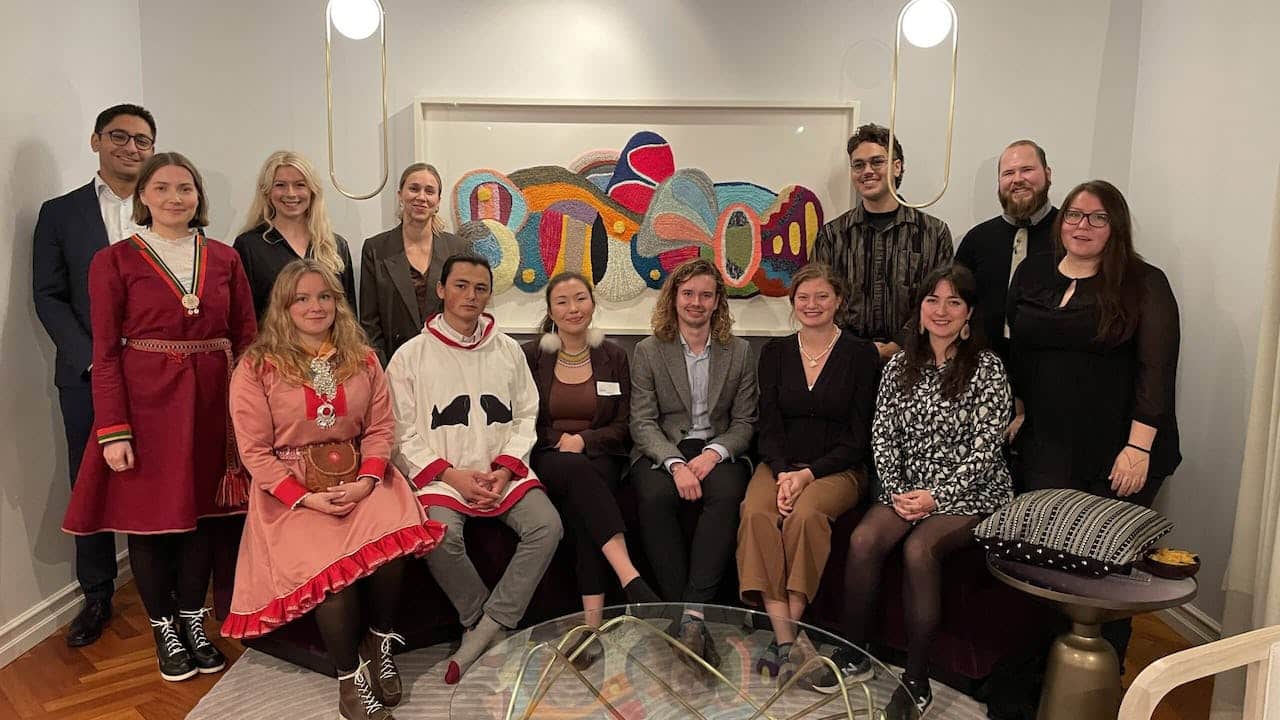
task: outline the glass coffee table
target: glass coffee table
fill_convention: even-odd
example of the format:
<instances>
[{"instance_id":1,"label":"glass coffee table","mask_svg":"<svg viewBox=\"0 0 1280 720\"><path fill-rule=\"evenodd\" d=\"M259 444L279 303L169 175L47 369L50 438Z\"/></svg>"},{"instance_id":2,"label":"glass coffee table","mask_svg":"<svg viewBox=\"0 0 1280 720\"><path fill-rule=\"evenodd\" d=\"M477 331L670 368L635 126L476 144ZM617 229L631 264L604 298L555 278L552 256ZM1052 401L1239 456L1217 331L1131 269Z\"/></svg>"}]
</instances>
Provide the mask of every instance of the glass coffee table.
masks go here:
<instances>
[{"instance_id":1,"label":"glass coffee table","mask_svg":"<svg viewBox=\"0 0 1280 720\"><path fill-rule=\"evenodd\" d=\"M571 614L515 633L491 649L470 668L455 689L450 702L449 718L473 720L515 720L531 718L554 720L692 718L770 719L836 719L882 720L891 696L901 687L895 671L870 657L876 676L864 682L842 682L832 692L820 693L811 685L838 646L860 652L835 635L804 623L794 623L794 630L806 638L819 653L807 661L789 681L782 682L760 661L774 635L767 615L745 609L702 605L705 621L722 661L714 669L692 654L673 636L685 605L660 603L605 608L594 629L586 626L584 613ZM589 664L569 662L580 653L595 660ZM919 720L912 705L908 720Z\"/></svg>"}]
</instances>

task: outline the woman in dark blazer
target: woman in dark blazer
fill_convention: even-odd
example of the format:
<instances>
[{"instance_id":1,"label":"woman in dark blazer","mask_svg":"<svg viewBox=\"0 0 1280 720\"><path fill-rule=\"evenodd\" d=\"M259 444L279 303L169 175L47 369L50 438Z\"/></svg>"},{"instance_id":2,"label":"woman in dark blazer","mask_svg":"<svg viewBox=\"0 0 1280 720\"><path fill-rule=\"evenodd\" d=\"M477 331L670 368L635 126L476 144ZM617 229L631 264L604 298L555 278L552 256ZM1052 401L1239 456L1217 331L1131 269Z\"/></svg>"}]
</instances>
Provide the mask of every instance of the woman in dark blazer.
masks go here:
<instances>
[{"instance_id":1,"label":"woman in dark blazer","mask_svg":"<svg viewBox=\"0 0 1280 720\"><path fill-rule=\"evenodd\" d=\"M400 346L420 333L426 321L441 310L441 302L436 293L440 269L447 257L468 250L467 244L455 235L444 231L444 225L438 215L442 184L438 171L427 163L413 163L401 175L398 190L400 225L365 240L362 252L359 315L361 324L384 367Z\"/></svg>"},{"instance_id":2,"label":"woman in dark blazer","mask_svg":"<svg viewBox=\"0 0 1280 720\"><path fill-rule=\"evenodd\" d=\"M625 528L614 494L627 464L629 447L630 369L625 351L591 326L595 299L589 282L579 273L563 272L552 278L546 287L547 315L539 338L522 345L540 396L536 440L530 463L572 532L577 558L577 577L588 625L599 626L610 570L616 576L630 602L658 602L658 598L641 577L631 561L623 534ZM578 656L584 666L599 656L597 644Z\"/></svg>"}]
</instances>

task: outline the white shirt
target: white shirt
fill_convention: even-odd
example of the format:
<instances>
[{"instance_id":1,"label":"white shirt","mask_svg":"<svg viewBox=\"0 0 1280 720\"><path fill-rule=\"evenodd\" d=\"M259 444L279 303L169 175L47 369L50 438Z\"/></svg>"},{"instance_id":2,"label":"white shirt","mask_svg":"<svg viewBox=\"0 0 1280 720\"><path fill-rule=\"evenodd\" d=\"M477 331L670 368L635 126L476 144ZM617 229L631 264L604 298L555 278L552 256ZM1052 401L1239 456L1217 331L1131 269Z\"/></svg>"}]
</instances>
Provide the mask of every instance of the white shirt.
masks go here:
<instances>
[{"instance_id":1,"label":"white shirt","mask_svg":"<svg viewBox=\"0 0 1280 720\"><path fill-rule=\"evenodd\" d=\"M709 337L700 354L694 354L682 334L678 334L681 343L690 385L690 398L692 406L690 410L690 427L685 439L706 439L712 436L713 432L710 421L709 374L710 345L712 341ZM720 443L707 443L705 448L713 449L720 457L722 462L729 458L729 450ZM669 473L676 463L684 462L684 458L666 458L662 463Z\"/></svg>"},{"instance_id":2,"label":"white shirt","mask_svg":"<svg viewBox=\"0 0 1280 720\"><path fill-rule=\"evenodd\" d=\"M194 284L195 250L195 233L173 240L167 239L148 229L141 230L140 235L175 276L185 292L191 292Z\"/></svg>"},{"instance_id":3,"label":"white shirt","mask_svg":"<svg viewBox=\"0 0 1280 720\"><path fill-rule=\"evenodd\" d=\"M121 199L100 176L95 173L94 178L95 190L98 198L101 215L106 229L109 244L114 244L139 232L142 228L134 223L132 219L133 207L133 195Z\"/></svg>"}]
</instances>

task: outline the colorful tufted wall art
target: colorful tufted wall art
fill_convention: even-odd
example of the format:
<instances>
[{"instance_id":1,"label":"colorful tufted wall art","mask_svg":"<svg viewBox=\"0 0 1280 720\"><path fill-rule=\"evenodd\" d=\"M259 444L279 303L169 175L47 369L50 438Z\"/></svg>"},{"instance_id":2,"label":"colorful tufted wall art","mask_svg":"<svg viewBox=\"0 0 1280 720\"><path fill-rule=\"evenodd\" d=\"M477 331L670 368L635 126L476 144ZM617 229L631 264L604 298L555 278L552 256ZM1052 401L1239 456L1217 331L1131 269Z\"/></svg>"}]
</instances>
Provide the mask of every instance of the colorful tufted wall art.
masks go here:
<instances>
[{"instance_id":1,"label":"colorful tufted wall art","mask_svg":"<svg viewBox=\"0 0 1280 720\"><path fill-rule=\"evenodd\" d=\"M539 293L549 278L564 270L574 270L592 279L598 298L619 303L637 298L647 290L660 288L668 273L686 259L701 256L715 262L733 298L785 297L790 278L806 261L825 216L816 192L792 184L776 191L745 181L715 181L698 168L677 168L671 146L655 132L644 131L634 134L621 150L591 150L562 166L541 166L518 169L507 174L491 169L476 169L462 175L451 190L456 232L493 263L495 294L515 290L525 293Z\"/></svg>"}]
</instances>

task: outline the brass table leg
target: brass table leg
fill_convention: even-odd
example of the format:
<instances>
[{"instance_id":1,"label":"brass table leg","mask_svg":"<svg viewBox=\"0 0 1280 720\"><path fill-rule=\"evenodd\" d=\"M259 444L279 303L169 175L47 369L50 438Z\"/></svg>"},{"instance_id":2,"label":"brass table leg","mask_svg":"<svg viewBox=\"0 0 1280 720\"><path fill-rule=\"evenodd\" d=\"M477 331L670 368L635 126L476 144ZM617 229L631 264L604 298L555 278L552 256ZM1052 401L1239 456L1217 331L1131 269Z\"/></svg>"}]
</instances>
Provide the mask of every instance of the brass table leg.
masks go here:
<instances>
[{"instance_id":1,"label":"brass table leg","mask_svg":"<svg viewBox=\"0 0 1280 720\"><path fill-rule=\"evenodd\" d=\"M1101 622L1115 619L1114 613L1105 613L1095 608L1061 604L1060 609L1072 619L1072 628L1054 641L1049 654L1044 685L1036 720L1113 720L1117 717L1122 695L1119 661L1111 644L1101 637Z\"/></svg>"}]
</instances>

